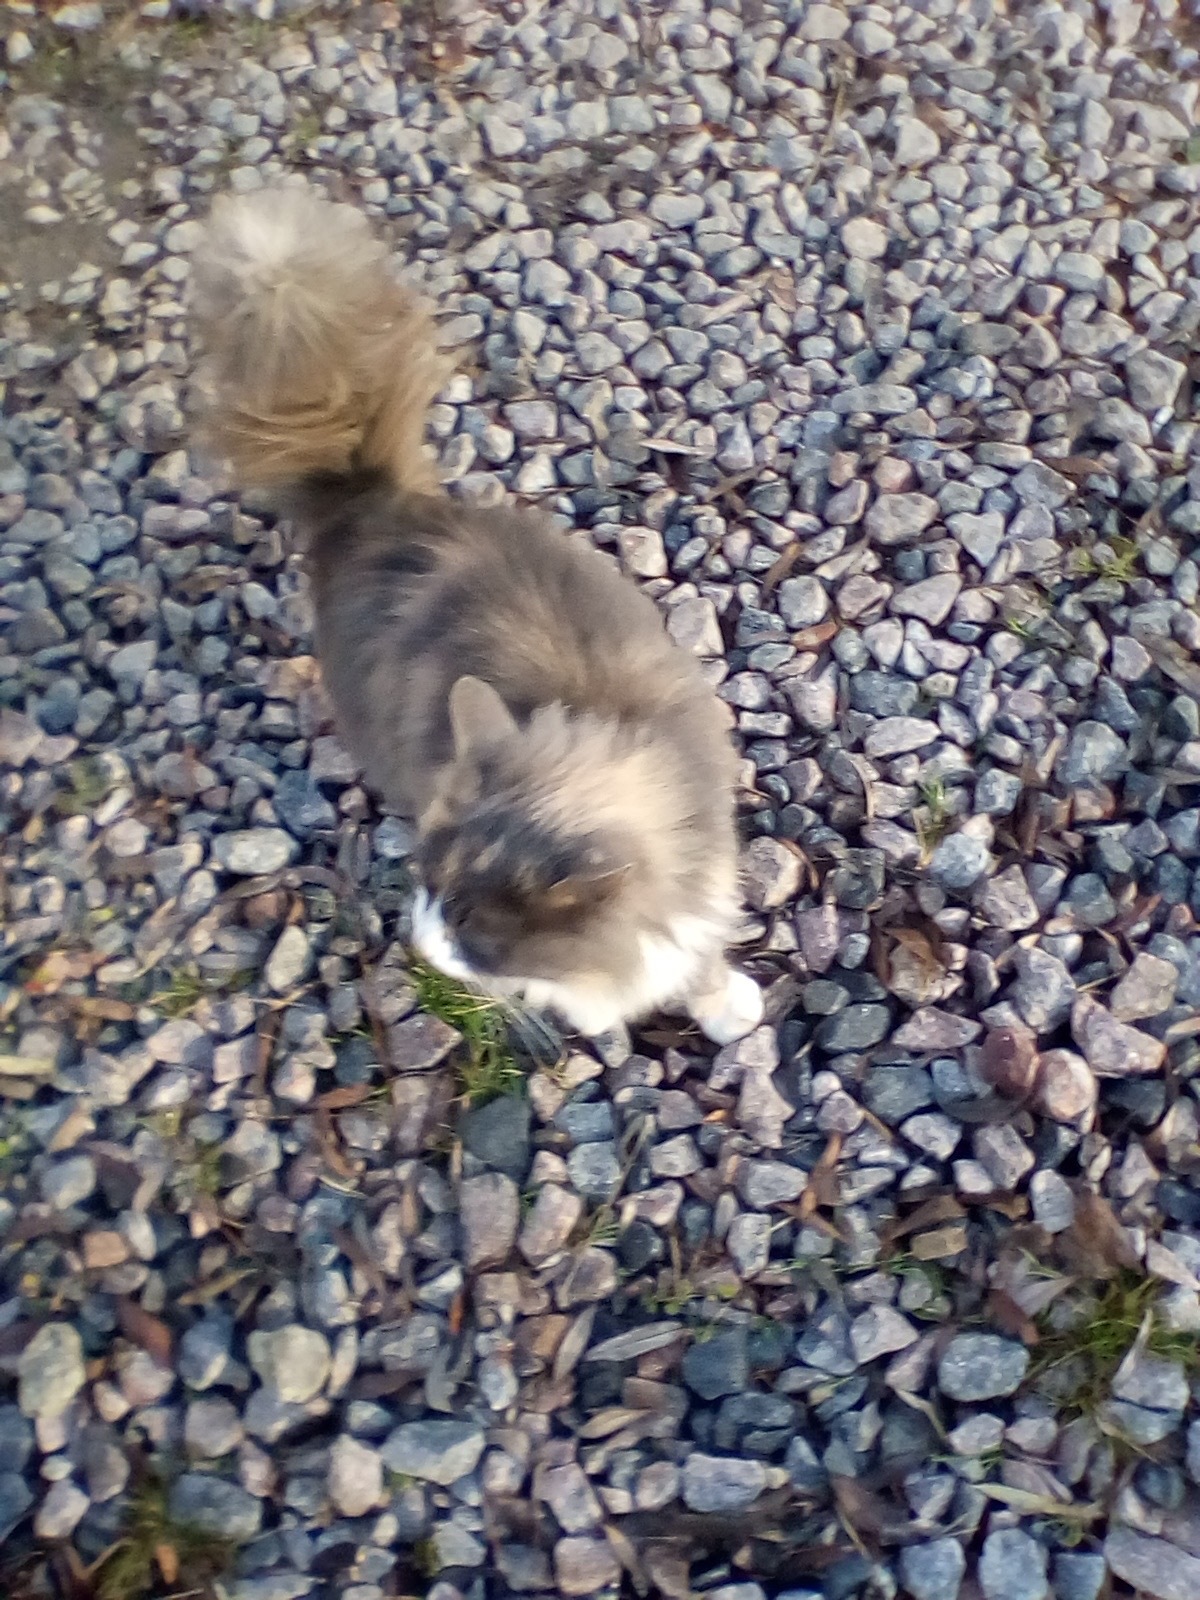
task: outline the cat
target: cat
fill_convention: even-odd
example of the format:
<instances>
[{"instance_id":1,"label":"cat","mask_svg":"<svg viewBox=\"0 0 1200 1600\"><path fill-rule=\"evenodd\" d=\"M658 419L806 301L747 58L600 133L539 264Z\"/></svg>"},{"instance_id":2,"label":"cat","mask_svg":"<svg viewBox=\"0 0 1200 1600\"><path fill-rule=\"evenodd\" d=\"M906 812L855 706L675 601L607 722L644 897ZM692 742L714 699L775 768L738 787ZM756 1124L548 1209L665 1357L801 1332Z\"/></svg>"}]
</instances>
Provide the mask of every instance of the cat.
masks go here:
<instances>
[{"instance_id":1,"label":"cat","mask_svg":"<svg viewBox=\"0 0 1200 1600\"><path fill-rule=\"evenodd\" d=\"M200 440L229 463L238 487L266 494L302 536L315 611L317 652L342 735L376 793L415 823L413 943L429 963L484 994L556 1013L576 1033L594 1037L663 1009L685 1010L710 1040L723 1045L751 1032L763 1018L761 991L724 956L740 915L734 800L736 761L725 712L693 659L669 641L657 608L596 549L532 511L469 504L444 492L423 443L427 410L449 375L429 309L392 277L387 250L358 211L299 185L218 199L192 263L191 312L202 347Z\"/></svg>"}]
</instances>

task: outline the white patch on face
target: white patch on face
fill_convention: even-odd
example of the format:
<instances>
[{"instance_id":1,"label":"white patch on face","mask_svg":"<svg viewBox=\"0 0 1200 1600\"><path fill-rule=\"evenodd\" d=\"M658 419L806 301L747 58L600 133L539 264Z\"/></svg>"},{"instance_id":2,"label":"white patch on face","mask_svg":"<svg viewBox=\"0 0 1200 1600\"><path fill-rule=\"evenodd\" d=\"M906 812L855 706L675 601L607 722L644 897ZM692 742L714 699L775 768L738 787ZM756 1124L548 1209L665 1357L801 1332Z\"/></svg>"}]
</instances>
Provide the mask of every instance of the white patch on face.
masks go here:
<instances>
[{"instance_id":1,"label":"white patch on face","mask_svg":"<svg viewBox=\"0 0 1200 1600\"><path fill-rule=\"evenodd\" d=\"M588 1038L598 1036L658 1009L685 1008L697 979L724 944L727 929L722 922L696 917L676 919L666 936L640 936L641 970L627 987L618 990L600 975L558 981L477 974L464 959L444 921L440 901L421 888L415 897L412 914L413 942L420 954L440 971L499 999L521 1000L532 1009L557 1012L573 1031ZM711 1018L696 1018L711 1038L721 1032L737 1038L752 1028L755 1000L761 1013L761 997L752 981L735 974L735 997L731 1006L717 1005Z\"/></svg>"},{"instance_id":2,"label":"white patch on face","mask_svg":"<svg viewBox=\"0 0 1200 1600\"><path fill-rule=\"evenodd\" d=\"M433 966L448 976L467 983L478 983L478 977L461 955L444 922L440 900L431 898L425 888L417 890L412 909L413 942L421 956Z\"/></svg>"}]
</instances>

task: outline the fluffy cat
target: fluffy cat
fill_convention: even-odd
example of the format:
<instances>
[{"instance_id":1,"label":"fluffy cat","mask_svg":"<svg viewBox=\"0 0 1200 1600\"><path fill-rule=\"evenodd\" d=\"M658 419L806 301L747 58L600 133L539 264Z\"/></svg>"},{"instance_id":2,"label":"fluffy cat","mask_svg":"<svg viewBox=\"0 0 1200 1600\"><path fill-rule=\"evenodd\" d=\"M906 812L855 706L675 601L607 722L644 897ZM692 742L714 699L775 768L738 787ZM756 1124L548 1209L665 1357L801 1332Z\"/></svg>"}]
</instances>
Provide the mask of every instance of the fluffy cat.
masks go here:
<instances>
[{"instance_id":1,"label":"fluffy cat","mask_svg":"<svg viewBox=\"0 0 1200 1600\"><path fill-rule=\"evenodd\" d=\"M269 492L303 537L316 614L317 651L343 736L377 793L416 823L414 941L428 961L483 992L557 1012L572 1029L591 1036L659 1009L686 1009L709 1038L722 1044L750 1032L762 1018L760 990L723 955L740 913L733 797L736 763L723 711L692 659L669 642L656 607L590 546L533 512L469 505L442 492L423 445L426 410L448 375L428 310L392 278L386 250L354 208L330 203L302 186L218 200L193 264L193 317L205 350L203 435L245 488Z\"/></svg>"}]
</instances>

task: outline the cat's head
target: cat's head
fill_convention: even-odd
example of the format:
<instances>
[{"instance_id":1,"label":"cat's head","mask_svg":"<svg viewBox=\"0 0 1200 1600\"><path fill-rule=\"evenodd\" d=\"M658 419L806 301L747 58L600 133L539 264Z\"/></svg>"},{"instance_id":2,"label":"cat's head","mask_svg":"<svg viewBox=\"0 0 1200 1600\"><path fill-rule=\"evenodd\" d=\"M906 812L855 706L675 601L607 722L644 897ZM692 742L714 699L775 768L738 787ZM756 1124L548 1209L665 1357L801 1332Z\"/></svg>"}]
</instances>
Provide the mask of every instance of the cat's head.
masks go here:
<instances>
[{"instance_id":1,"label":"cat's head","mask_svg":"<svg viewBox=\"0 0 1200 1600\"><path fill-rule=\"evenodd\" d=\"M454 757L441 774L433 800L419 820L416 860L423 886L414 917L414 941L425 958L452 976L503 992L529 980L565 984L593 971L613 939L634 874L628 839L620 836L601 793L589 797L574 768L566 775L553 747L571 737L564 715L537 713L529 726L520 726L495 690L478 679L464 676L456 682L449 698Z\"/></svg>"}]
</instances>

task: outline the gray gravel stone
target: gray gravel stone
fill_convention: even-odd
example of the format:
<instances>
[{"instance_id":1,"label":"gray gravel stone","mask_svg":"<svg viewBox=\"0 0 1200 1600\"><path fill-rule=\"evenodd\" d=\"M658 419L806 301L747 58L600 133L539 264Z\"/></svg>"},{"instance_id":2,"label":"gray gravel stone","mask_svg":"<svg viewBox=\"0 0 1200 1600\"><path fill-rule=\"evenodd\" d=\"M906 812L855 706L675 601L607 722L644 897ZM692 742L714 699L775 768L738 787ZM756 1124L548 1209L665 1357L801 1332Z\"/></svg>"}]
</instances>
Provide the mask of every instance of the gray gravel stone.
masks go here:
<instances>
[{"instance_id":1,"label":"gray gravel stone","mask_svg":"<svg viewBox=\"0 0 1200 1600\"><path fill-rule=\"evenodd\" d=\"M242 1543L254 1538L260 1532L263 1516L263 1504L240 1486L210 1475L190 1471L178 1478L171 1488L169 1502L171 1517L213 1537Z\"/></svg>"},{"instance_id":2,"label":"gray gravel stone","mask_svg":"<svg viewBox=\"0 0 1200 1600\"><path fill-rule=\"evenodd\" d=\"M1069 790L1083 785L1107 783L1121 776L1128 764L1128 753L1120 736L1102 722L1081 722L1072 732L1055 766L1055 774L1061 784Z\"/></svg>"},{"instance_id":3,"label":"gray gravel stone","mask_svg":"<svg viewBox=\"0 0 1200 1600\"><path fill-rule=\"evenodd\" d=\"M943 888L960 893L969 891L989 869L992 863L991 852L985 840L960 831L950 835L938 843L929 861L928 872L933 881Z\"/></svg>"},{"instance_id":4,"label":"gray gravel stone","mask_svg":"<svg viewBox=\"0 0 1200 1600\"><path fill-rule=\"evenodd\" d=\"M33 1502L33 1495L20 1472L4 1471L0 1473L0 1538L6 1538L26 1514Z\"/></svg>"},{"instance_id":5,"label":"gray gravel stone","mask_svg":"<svg viewBox=\"0 0 1200 1600\"><path fill-rule=\"evenodd\" d=\"M20 1355L17 1365L19 1405L25 1414L36 1419L52 1420L64 1412L84 1384L86 1378L82 1341L74 1326L60 1321L52 1321L39 1328Z\"/></svg>"},{"instance_id":6,"label":"gray gravel stone","mask_svg":"<svg viewBox=\"0 0 1200 1600\"><path fill-rule=\"evenodd\" d=\"M815 1037L818 1045L830 1053L864 1050L880 1042L887 1034L891 1020L887 1006L874 1004L850 1005L833 1016L825 1018L818 1027Z\"/></svg>"},{"instance_id":7,"label":"gray gravel stone","mask_svg":"<svg viewBox=\"0 0 1200 1600\"><path fill-rule=\"evenodd\" d=\"M1023 1346L993 1334L979 1333L961 1333L953 1338L938 1362L938 1382L943 1392L953 1399L963 1402L985 1400L1010 1395L1023 1380L1029 1364L1029 1353Z\"/></svg>"},{"instance_id":8,"label":"gray gravel stone","mask_svg":"<svg viewBox=\"0 0 1200 1600\"><path fill-rule=\"evenodd\" d=\"M213 840L213 856L217 865L230 873L246 876L264 875L277 871L291 862L297 853L296 841L281 829L257 828L219 835Z\"/></svg>"},{"instance_id":9,"label":"gray gravel stone","mask_svg":"<svg viewBox=\"0 0 1200 1600\"><path fill-rule=\"evenodd\" d=\"M329 1491L332 1502L341 1515L349 1517L363 1516L378 1506L384 1498L383 1461L378 1452L346 1434L334 1441L330 1452L329 1475Z\"/></svg>"},{"instance_id":10,"label":"gray gravel stone","mask_svg":"<svg viewBox=\"0 0 1200 1600\"><path fill-rule=\"evenodd\" d=\"M686 1351L682 1365L682 1376L689 1388L708 1401L740 1392L748 1387L750 1376L749 1354L745 1335L740 1329L695 1342Z\"/></svg>"},{"instance_id":11,"label":"gray gravel stone","mask_svg":"<svg viewBox=\"0 0 1200 1600\"><path fill-rule=\"evenodd\" d=\"M980 1585L987 1600L1045 1600L1050 1593L1047 1572L1048 1557L1045 1547L1021 1529L999 1529L989 1534L984 1543L979 1561L978 1574Z\"/></svg>"},{"instance_id":12,"label":"gray gravel stone","mask_svg":"<svg viewBox=\"0 0 1200 1600\"><path fill-rule=\"evenodd\" d=\"M427 1420L402 1424L387 1437L379 1452L388 1470L444 1486L450 1485L473 1471L483 1452L486 1437L477 1425L465 1421Z\"/></svg>"},{"instance_id":13,"label":"gray gravel stone","mask_svg":"<svg viewBox=\"0 0 1200 1600\"><path fill-rule=\"evenodd\" d=\"M684 1502L691 1511L712 1514L728 1513L746 1509L766 1488L766 1469L760 1461L706 1455L696 1451L685 1460L682 1471L682 1490Z\"/></svg>"},{"instance_id":14,"label":"gray gravel stone","mask_svg":"<svg viewBox=\"0 0 1200 1600\"><path fill-rule=\"evenodd\" d=\"M49 1540L63 1540L69 1538L89 1508L89 1497L69 1479L61 1479L51 1484L37 1511L34 1521L34 1532L38 1538Z\"/></svg>"},{"instance_id":15,"label":"gray gravel stone","mask_svg":"<svg viewBox=\"0 0 1200 1600\"><path fill-rule=\"evenodd\" d=\"M966 1565L966 1559L959 1541L951 1538L941 1538L906 1546L900 1553L900 1572L906 1587L915 1600L957 1600Z\"/></svg>"},{"instance_id":16,"label":"gray gravel stone","mask_svg":"<svg viewBox=\"0 0 1200 1600\"><path fill-rule=\"evenodd\" d=\"M297 1324L290 1324L268 1332L254 1331L247 1338L247 1349L251 1365L279 1400L301 1404L310 1400L322 1390L330 1371L331 1353L327 1338L319 1331Z\"/></svg>"},{"instance_id":17,"label":"gray gravel stone","mask_svg":"<svg viewBox=\"0 0 1200 1600\"><path fill-rule=\"evenodd\" d=\"M464 1259L469 1271L500 1264L508 1257L515 1243L519 1224L519 1193L514 1180L499 1173L487 1173L463 1181L460 1198L460 1216L464 1239Z\"/></svg>"}]
</instances>

